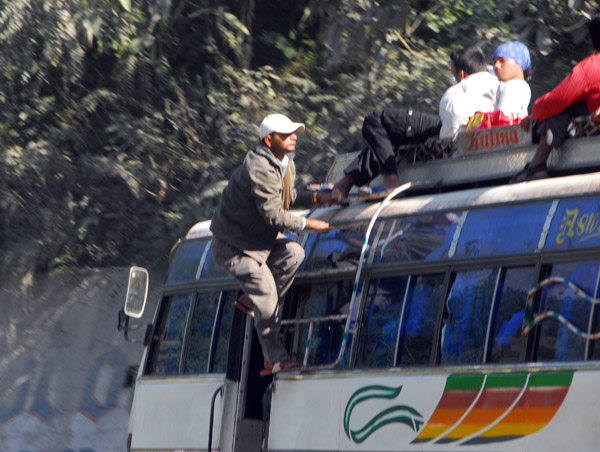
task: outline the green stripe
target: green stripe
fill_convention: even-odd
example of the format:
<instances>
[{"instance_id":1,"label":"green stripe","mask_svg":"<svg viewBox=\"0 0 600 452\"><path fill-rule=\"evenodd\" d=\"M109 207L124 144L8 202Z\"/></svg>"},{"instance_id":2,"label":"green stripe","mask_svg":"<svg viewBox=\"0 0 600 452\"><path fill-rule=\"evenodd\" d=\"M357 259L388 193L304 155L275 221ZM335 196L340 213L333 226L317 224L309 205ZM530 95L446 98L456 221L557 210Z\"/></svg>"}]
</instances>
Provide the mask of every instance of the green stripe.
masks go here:
<instances>
[{"instance_id":1,"label":"green stripe","mask_svg":"<svg viewBox=\"0 0 600 452\"><path fill-rule=\"evenodd\" d=\"M484 377L483 375L450 375L447 379L445 391L454 390L479 390L482 385Z\"/></svg>"},{"instance_id":2,"label":"green stripe","mask_svg":"<svg viewBox=\"0 0 600 452\"><path fill-rule=\"evenodd\" d=\"M570 386L573 376L572 370L567 372L552 372L536 373L532 373L530 378L529 385L530 386L540 387L545 386Z\"/></svg>"},{"instance_id":3,"label":"green stripe","mask_svg":"<svg viewBox=\"0 0 600 452\"><path fill-rule=\"evenodd\" d=\"M564 372L551 372L531 373L528 385L530 387L559 386L570 386L573 375L573 371L566 371ZM485 385L485 389L504 388L522 388L526 382L527 374L519 373L513 374L492 374L488 375ZM484 375L450 375L447 379L445 391L458 390L479 390L483 385Z\"/></svg>"},{"instance_id":4,"label":"green stripe","mask_svg":"<svg viewBox=\"0 0 600 452\"><path fill-rule=\"evenodd\" d=\"M488 376L485 387L486 389L501 388L522 388L525 383L527 378L527 374L518 373L514 374L492 374Z\"/></svg>"}]
</instances>

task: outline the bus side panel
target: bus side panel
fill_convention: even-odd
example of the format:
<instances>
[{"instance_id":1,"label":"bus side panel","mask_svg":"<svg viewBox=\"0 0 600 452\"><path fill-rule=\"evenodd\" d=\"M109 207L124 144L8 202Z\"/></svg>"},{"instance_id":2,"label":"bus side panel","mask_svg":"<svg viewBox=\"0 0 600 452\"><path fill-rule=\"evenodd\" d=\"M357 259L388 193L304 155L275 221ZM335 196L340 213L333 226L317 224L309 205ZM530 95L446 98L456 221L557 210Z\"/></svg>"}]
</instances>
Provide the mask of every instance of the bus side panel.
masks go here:
<instances>
[{"instance_id":1,"label":"bus side panel","mask_svg":"<svg viewBox=\"0 0 600 452\"><path fill-rule=\"evenodd\" d=\"M269 451L317 451L328 450L351 451L457 451L461 450L494 451L536 451L595 450L600 440L600 430L594 427L599 419L600 391L595 390L600 371L530 371L513 372L425 375L335 376L314 377L278 378L272 400Z\"/></svg>"},{"instance_id":2,"label":"bus side panel","mask_svg":"<svg viewBox=\"0 0 600 452\"><path fill-rule=\"evenodd\" d=\"M393 376L369 377L336 377L288 379L278 379L272 396L271 417L269 432L269 450L338 450L342 451L365 450L384 450L397 451L399 445L409 444L415 436L415 425L422 425L423 421L431 416L444 390L446 375L437 375L432 377L414 376L398 378ZM386 427L378 426L378 422L387 422L393 418L403 419L398 423L393 423ZM372 422L378 415L382 416Z\"/></svg>"},{"instance_id":3,"label":"bus side panel","mask_svg":"<svg viewBox=\"0 0 600 452\"><path fill-rule=\"evenodd\" d=\"M132 450L141 449L145 450L168 449L188 449L203 450L207 448L210 417L210 409L212 396L219 387L224 384L224 380L212 378L208 380L188 379L174 379L166 381L139 380L137 384L132 429ZM216 450L220 449L219 441L221 429L221 420L223 416L223 396L216 398L212 442L212 447Z\"/></svg>"}]
</instances>

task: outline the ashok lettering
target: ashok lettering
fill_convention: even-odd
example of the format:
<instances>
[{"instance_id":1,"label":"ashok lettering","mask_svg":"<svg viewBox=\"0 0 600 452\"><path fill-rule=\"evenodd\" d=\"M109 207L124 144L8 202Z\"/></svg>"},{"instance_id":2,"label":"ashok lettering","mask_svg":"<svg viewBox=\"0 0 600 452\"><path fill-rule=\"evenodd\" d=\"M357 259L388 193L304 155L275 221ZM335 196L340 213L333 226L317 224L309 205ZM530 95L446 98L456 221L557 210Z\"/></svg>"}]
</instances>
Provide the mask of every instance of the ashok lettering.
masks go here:
<instances>
[{"instance_id":1,"label":"ashok lettering","mask_svg":"<svg viewBox=\"0 0 600 452\"><path fill-rule=\"evenodd\" d=\"M566 209L565 214L562 219L562 223L559 228L559 232L556 237L556 244L561 245L568 239L576 238L577 243L596 237L600 237L600 222L599 213L585 213L581 214L578 208Z\"/></svg>"},{"instance_id":2,"label":"ashok lettering","mask_svg":"<svg viewBox=\"0 0 600 452\"><path fill-rule=\"evenodd\" d=\"M520 137L517 129L507 130L503 128L499 130L495 128L490 128L468 132L465 137L465 151L468 152L474 151L482 149L483 150L495 148L500 148L517 145L521 143Z\"/></svg>"}]
</instances>

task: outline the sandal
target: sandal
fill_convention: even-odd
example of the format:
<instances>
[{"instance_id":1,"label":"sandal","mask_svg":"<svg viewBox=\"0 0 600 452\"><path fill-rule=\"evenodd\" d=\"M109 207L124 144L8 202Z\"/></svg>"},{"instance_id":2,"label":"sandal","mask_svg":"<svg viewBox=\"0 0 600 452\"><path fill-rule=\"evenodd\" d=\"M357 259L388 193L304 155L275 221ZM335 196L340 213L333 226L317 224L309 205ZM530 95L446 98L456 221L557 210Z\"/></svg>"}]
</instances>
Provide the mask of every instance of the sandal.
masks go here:
<instances>
[{"instance_id":1,"label":"sandal","mask_svg":"<svg viewBox=\"0 0 600 452\"><path fill-rule=\"evenodd\" d=\"M301 367L301 363L288 359L283 361L277 362L272 364L265 362L265 368L260 371L260 376L263 377L271 375L276 373L282 371L293 369L297 369Z\"/></svg>"},{"instance_id":2,"label":"sandal","mask_svg":"<svg viewBox=\"0 0 600 452\"><path fill-rule=\"evenodd\" d=\"M534 166L530 166L530 163L527 163L523 169L509 180L509 184L513 184L523 182L530 181L547 178L548 176L546 161Z\"/></svg>"},{"instance_id":3,"label":"sandal","mask_svg":"<svg viewBox=\"0 0 600 452\"><path fill-rule=\"evenodd\" d=\"M245 295L242 295L239 299L234 302L234 306L238 309L251 317L254 317L253 307L251 302L249 298ZM241 301L243 300L247 300L247 302Z\"/></svg>"}]
</instances>

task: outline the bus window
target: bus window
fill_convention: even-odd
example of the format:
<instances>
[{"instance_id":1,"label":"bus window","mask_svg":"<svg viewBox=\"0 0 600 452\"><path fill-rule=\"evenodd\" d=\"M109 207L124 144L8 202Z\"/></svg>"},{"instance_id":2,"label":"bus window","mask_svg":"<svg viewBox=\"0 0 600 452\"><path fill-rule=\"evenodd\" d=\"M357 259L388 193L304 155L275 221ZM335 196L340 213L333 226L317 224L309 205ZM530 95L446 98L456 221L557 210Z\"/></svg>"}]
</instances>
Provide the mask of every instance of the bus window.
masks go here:
<instances>
[{"instance_id":1,"label":"bus window","mask_svg":"<svg viewBox=\"0 0 600 452\"><path fill-rule=\"evenodd\" d=\"M357 367L390 367L394 365L396 340L401 309L405 294L408 276L384 278L372 280L369 285L361 324L356 363Z\"/></svg>"},{"instance_id":2,"label":"bus window","mask_svg":"<svg viewBox=\"0 0 600 452\"><path fill-rule=\"evenodd\" d=\"M303 265L302 270L306 271L311 270L317 270L334 268L351 270L357 267L363 243L366 230L366 224L350 226L347 229L333 230L326 233L314 233L310 234L305 248L307 256Z\"/></svg>"},{"instance_id":3,"label":"bus window","mask_svg":"<svg viewBox=\"0 0 600 452\"><path fill-rule=\"evenodd\" d=\"M497 269L483 269L457 273L446 302L447 316L442 333L442 347L441 363L445 364L460 363L479 363L483 362L485 341L491 305L495 289L498 271Z\"/></svg>"},{"instance_id":4,"label":"bus window","mask_svg":"<svg viewBox=\"0 0 600 452\"><path fill-rule=\"evenodd\" d=\"M522 324L528 291L534 280L535 268L533 267L513 268L505 270L495 318L492 328L490 341L491 345L490 356L488 361L498 363L512 363L519 362L526 346L526 338L521 336Z\"/></svg>"},{"instance_id":5,"label":"bus window","mask_svg":"<svg viewBox=\"0 0 600 452\"><path fill-rule=\"evenodd\" d=\"M164 313L167 313L164 322L159 331L159 342L154 346L158 349L155 352L156 356L153 368L151 373L163 375L171 375L179 373L185 331L189 310L192 303L193 294L188 293L171 296L165 303Z\"/></svg>"},{"instance_id":6,"label":"bus window","mask_svg":"<svg viewBox=\"0 0 600 452\"><path fill-rule=\"evenodd\" d=\"M348 314L352 291L353 283L350 279L311 285L302 285L299 289L298 303L304 313L303 318L311 318L339 314ZM312 334L307 365L321 365L334 362L339 352L346 320L344 319L338 321L334 320L315 323ZM303 360L304 347L308 338L308 324L300 325L300 341L297 345L298 356ZM339 367L346 367L348 363L347 355ZM350 351L350 344L347 344L346 353Z\"/></svg>"},{"instance_id":7,"label":"bus window","mask_svg":"<svg viewBox=\"0 0 600 452\"><path fill-rule=\"evenodd\" d=\"M455 257L467 257L529 253L534 252L538 247L543 228L551 204L551 202L539 203L468 211L468 215L460 235Z\"/></svg>"},{"instance_id":8,"label":"bus window","mask_svg":"<svg viewBox=\"0 0 600 452\"><path fill-rule=\"evenodd\" d=\"M444 299L443 295L444 273L434 275L420 276L413 278L415 282L409 290L403 315L401 337L399 344L399 365L423 365L431 363L434 338L438 313Z\"/></svg>"},{"instance_id":9,"label":"bus window","mask_svg":"<svg viewBox=\"0 0 600 452\"><path fill-rule=\"evenodd\" d=\"M447 258L453 236L459 220L459 215L452 213L447 214L420 216L408 218L396 218L386 220L376 248L374 259L375 264L391 262L415 261L441 259Z\"/></svg>"},{"instance_id":10,"label":"bus window","mask_svg":"<svg viewBox=\"0 0 600 452\"><path fill-rule=\"evenodd\" d=\"M213 344L214 356L209 371L216 373L225 373L227 369L227 364L229 349L229 343L233 322L234 310L235 312L234 303L237 298L238 290L223 292L220 308L220 317L216 323L218 329L218 333L215 337L217 342Z\"/></svg>"},{"instance_id":11,"label":"bus window","mask_svg":"<svg viewBox=\"0 0 600 452\"><path fill-rule=\"evenodd\" d=\"M568 328L553 318L549 318L540 322L540 330L537 357L537 361L552 361L581 360L585 359L585 340L568 330ZM589 327L589 320L591 309L591 304L579 296L565 284L554 284L545 287L542 297L540 312L552 310L561 314L569 321L580 329L587 332ZM553 266L551 276L561 276L572 282L592 297L596 297L599 265L597 262L580 262L576 263L557 264Z\"/></svg>"},{"instance_id":12,"label":"bus window","mask_svg":"<svg viewBox=\"0 0 600 452\"><path fill-rule=\"evenodd\" d=\"M235 298L237 291L222 292L214 291L212 292L202 292L198 294L194 307L189 334L186 343L185 358L183 370L183 374L200 374L210 372L224 372L227 360L227 342L233 317L233 310ZM213 336L213 329L215 329L216 351L221 353L216 353L211 350L211 340ZM218 365L219 369L215 369L210 362L211 357ZM223 341L222 333L228 334ZM221 308L223 315L218 315Z\"/></svg>"},{"instance_id":13,"label":"bus window","mask_svg":"<svg viewBox=\"0 0 600 452\"><path fill-rule=\"evenodd\" d=\"M238 290L230 291L219 291L179 294L166 298L161 309L159 333L159 340L153 344L152 359L149 368L149 373L159 375L222 373L226 371L228 349L234 310L234 301Z\"/></svg>"},{"instance_id":14,"label":"bus window","mask_svg":"<svg viewBox=\"0 0 600 452\"><path fill-rule=\"evenodd\" d=\"M210 250L209 250L206 256L206 260L203 266L201 277L203 279L209 279L226 278L231 279L230 275L223 270L215 264L212 254L212 245Z\"/></svg>"},{"instance_id":15,"label":"bus window","mask_svg":"<svg viewBox=\"0 0 600 452\"><path fill-rule=\"evenodd\" d=\"M199 267L208 243L207 239L201 241L193 241L182 243L176 253L167 276L166 283L178 283L194 281L199 277Z\"/></svg>"}]
</instances>

